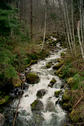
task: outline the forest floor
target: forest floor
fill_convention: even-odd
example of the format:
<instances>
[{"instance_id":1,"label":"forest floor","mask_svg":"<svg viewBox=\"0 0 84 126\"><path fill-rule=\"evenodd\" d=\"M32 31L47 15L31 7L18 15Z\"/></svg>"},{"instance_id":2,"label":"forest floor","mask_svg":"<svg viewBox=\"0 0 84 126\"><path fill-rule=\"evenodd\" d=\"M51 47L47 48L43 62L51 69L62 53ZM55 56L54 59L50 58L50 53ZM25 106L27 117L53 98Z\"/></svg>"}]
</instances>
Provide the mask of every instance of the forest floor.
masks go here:
<instances>
[{"instance_id":1,"label":"forest floor","mask_svg":"<svg viewBox=\"0 0 84 126\"><path fill-rule=\"evenodd\" d=\"M63 60L63 64L62 65L61 64L59 69L57 69L55 73L60 77L65 80L65 91L63 95L62 100L60 103L65 110L68 111L69 121L68 119L68 124L65 125L68 126L83 126L84 124L84 62L80 55L80 54L79 52L77 56L72 56L68 50L66 53L67 54L62 54L62 59L60 60Z\"/></svg>"}]
</instances>

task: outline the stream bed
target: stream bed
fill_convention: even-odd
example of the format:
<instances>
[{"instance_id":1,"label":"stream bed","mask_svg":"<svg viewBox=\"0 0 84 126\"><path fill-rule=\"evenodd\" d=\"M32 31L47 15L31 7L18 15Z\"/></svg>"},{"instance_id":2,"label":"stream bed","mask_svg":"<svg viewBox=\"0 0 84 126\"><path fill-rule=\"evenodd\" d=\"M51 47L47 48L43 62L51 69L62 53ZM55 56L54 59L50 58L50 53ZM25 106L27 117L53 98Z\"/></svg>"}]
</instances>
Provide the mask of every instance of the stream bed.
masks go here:
<instances>
[{"instance_id":1,"label":"stream bed","mask_svg":"<svg viewBox=\"0 0 84 126\"><path fill-rule=\"evenodd\" d=\"M31 66L31 71L36 73L38 74L40 78L40 82L38 84L30 85L29 83L29 88L25 90L24 89L24 93L22 97L19 105L18 114L15 126L63 126L66 120L66 112L63 110L58 101L61 99L62 95L62 92L57 99L54 95L55 91L63 90L62 91L63 93L64 89L62 88L61 88L64 83L63 82L58 76L54 75L53 66L55 63L56 65L56 59L60 58L61 52L64 52L65 50L66 49L62 49L58 43L57 45L57 50L53 52L51 52L51 55L44 60L40 61L36 64ZM9 107L8 106L5 112L7 114L7 118L5 126L12 126L12 122L14 117L14 112L16 109L18 103L18 99L15 99ZM31 105L36 99L40 99L39 100L41 104L38 105L42 108L36 111L32 111L31 109ZM37 98L37 92L41 90L45 90L46 91L45 95L41 98ZM56 79L56 83L54 84L52 88L48 86L53 77L54 78ZM53 63L50 69L45 67L48 62L52 62ZM42 105L43 107L40 106Z\"/></svg>"}]
</instances>

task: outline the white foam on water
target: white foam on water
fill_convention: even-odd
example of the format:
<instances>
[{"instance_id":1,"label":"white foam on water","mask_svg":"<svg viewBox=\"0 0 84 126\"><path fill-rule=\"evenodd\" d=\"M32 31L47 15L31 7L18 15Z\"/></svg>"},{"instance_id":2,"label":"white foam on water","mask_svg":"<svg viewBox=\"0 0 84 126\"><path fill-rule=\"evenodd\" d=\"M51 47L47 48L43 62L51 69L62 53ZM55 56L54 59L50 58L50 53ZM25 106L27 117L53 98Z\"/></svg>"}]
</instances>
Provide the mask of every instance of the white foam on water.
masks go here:
<instances>
[{"instance_id":1,"label":"white foam on water","mask_svg":"<svg viewBox=\"0 0 84 126\"><path fill-rule=\"evenodd\" d=\"M48 112L42 112L43 116L43 117L46 121L46 122L50 123L48 122L51 121L52 117L52 114L55 114L55 112L51 112L47 111Z\"/></svg>"},{"instance_id":2,"label":"white foam on water","mask_svg":"<svg viewBox=\"0 0 84 126\"><path fill-rule=\"evenodd\" d=\"M57 104L56 108L57 112L58 121L61 122L61 120L63 120L65 118L66 114L66 112L60 107L61 106Z\"/></svg>"},{"instance_id":3,"label":"white foam on water","mask_svg":"<svg viewBox=\"0 0 84 126\"><path fill-rule=\"evenodd\" d=\"M30 85L29 86L28 90L26 91L25 92L22 97L21 100L19 107L19 112L23 110L25 110L28 114L29 112L29 116L26 116L25 118L30 119L30 117L32 117L31 105L37 98L36 93L37 95L37 91L41 90L39 89L43 89L47 90L47 92L42 99L40 99L42 102L44 106L44 110L43 110L42 114L45 120L48 121L52 119L52 116L53 112L49 112L49 111L46 112L44 111L47 103L49 99L55 106L55 102L57 101L57 98L54 97L54 93L56 90L60 90L60 85L61 87L62 82L59 78L59 77L52 75L51 75L49 71L51 69L46 69L42 68L46 65L46 63L52 60L60 58L61 51L62 52L66 50L64 49L62 49L57 52L49 56L49 57L42 61L39 61L37 64L33 65L32 64L31 71L38 73L38 74L40 78L40 82L38 84ZM60 106L57 106L57 113L56 113L59 118L59 121L65 117L65 113L61 108ZM55 78L57 82L56 83L58 86L58 88L52 88L48 87L48 85L50 81L53 77ZM57 46L60 47L59 43Z\"/></svg>"}]
</instances>

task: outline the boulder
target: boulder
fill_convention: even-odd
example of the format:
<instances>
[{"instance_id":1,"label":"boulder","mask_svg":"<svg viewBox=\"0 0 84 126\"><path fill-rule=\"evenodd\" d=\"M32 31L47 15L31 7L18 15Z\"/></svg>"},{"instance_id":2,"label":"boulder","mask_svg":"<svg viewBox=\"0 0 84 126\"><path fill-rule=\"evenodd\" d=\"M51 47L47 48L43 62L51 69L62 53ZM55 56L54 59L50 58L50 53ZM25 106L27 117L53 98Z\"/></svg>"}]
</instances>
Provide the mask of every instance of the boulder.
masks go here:
<instances>
[{"instance_id":1,"label":"boulder","mask_svg":"<svg viewBox=\"0 0 84 126\"><path fill-rule=\"evenodd\" d=\"M62 62L63 60L63 58L57 58L56 61L58 62Z\"/></svg>"},{"instance_id":2,"label":"boulder","mask_svg":"<svg viewBox=\"0 0 84 126\"><path fill-rule=\"evenodd\" d=\"M59 97L59 95L61 92L61 90L57 90L59 91L55 91L54 95L55 97Z\"/></svg>"},{"instance_id":3,"label":"boulder","mask_svg":"<svg viewBox=\"0 0 84 126\"><path fill-rule=\"evenodd\" d=\"M64 62L62 61L53 66L53 69L56 70L57 70L62 66Z\"/></svg>"},{"instance_id":4,"label":"boulder","mask_svg":"<svg viewBox=\"0 0 84 126\"><path fill-rule=\"evenodd\" d=\"M57 70L56 70L54 74L62 78L63 78L64 74L63 73L64 65L63 65Z\"/></svg>"},{"instance_id":5,"label":"boulder","mask_svg":"<svg viewBox=\"0 0 84 126\"><path fill-rule=\"evenodd\" d=\"M55 78L51 78L53 79L51 80L48 86L52 88L55 83L56 83L56 79Z\"/></svg>"},{"instance_id":6,"label":"boulder","mask_svg":"<svg viewBox=\"0 0 84 126\"><path fill-rule=\"evenodd\" d=\"M0 112L0 126L3 126L5 122L5 118Z\"/></svg>"},{"instance_id":7,"label":"boulder","mask_svg":"<svg viewBox=\"0 0 84 126\"><path fill-rule=\"evenodd\" d=\"M42 89L38 91L36 95L37 95L38 98L41 98L45 95L47 91L44 89Z\"/></svg>"},{"instance_id":8,"label":"boulder","mask_svg":"<svg viewBox=\"0 0 84 126\"><path fill-rule=\"evenodd\" d=\"M38 99L34 101L31 105L31 110L34 111L42 111L44 108L43 103L39 100Z\"/></svg>"},{"instance_id":9,"label":"boulder","mask_svg":"<svg viewBox=\"0 0 84 126\"><path fill-rule=\"evenodd\" d=\"M40 79L39 78L39 77L36 73L32 72L31 72L27 74L26 77L28 83L33 84L38 83Z\"/></svg>"},{"instance_id":10,"label":"boulder","mask_svg":"<svg viewBox=\"0 0 84 126\"><path fill-rule=\"evenodd\" d=\"M52 62L50 62L46 64L46 68L50 68L52 66Z\"/></svg>"}]
</instances>

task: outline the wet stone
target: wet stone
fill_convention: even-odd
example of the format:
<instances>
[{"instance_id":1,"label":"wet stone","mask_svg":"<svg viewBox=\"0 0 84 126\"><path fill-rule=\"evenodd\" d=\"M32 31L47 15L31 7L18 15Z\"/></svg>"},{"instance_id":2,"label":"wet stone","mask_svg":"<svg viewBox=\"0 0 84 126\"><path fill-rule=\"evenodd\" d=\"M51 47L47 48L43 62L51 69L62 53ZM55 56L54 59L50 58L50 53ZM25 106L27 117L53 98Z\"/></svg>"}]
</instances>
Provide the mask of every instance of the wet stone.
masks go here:
<instances>
[{"instance_id":1,"label":"wet stone","mask_svg":"<svg viewBox=\"0 0 84 126\"><path fill-rule=\"evenodd\" d=\"M38 98L41 98L46 94L47 90L43 89L42 89L38 91L36 95L37 95Z\"/></svg>"},{"instance_id":2,"label":"wet stone","mask_svg":"<svg viewBox=\"0 0 84 126\"><path fill-rule=\"evenodd\" d=\"M56 83L56 79L54 78L53 77L49 84L49 85L47 86L52 88L55 83Z\"/></svg>"},{"instance_id":3,"label":"wet stone","mask_svg":"<svg viewBox=\"0 0 84 126\"><path fill-rule=\"evenodd\" d=\"M31 105L31 110L34 111L42 111L44 108L43 103L39 100L38 99L34 101Z\"/></svg>"}]
</instances>

